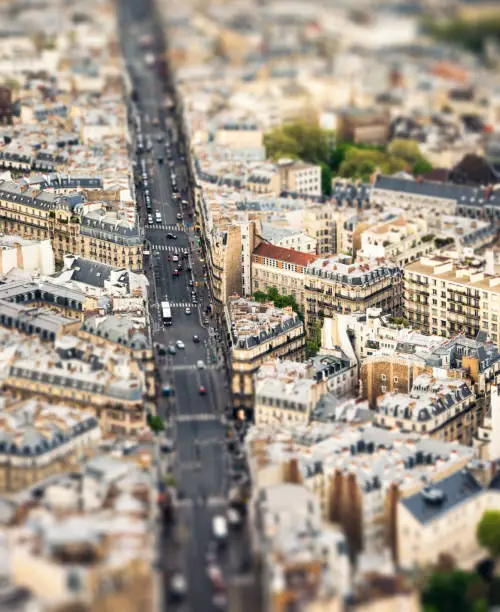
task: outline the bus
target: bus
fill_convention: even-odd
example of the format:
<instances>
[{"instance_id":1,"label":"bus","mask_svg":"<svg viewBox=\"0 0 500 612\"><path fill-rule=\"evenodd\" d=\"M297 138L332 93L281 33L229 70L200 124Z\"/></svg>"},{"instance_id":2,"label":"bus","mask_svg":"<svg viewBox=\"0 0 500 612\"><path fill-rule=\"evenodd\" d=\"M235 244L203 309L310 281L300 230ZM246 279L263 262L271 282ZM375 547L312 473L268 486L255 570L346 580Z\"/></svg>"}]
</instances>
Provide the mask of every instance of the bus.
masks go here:
<instances>
[{"instance_id":1,"label":"bus","mask_svg":"<svg viewBox=\"0 0 500 612\"><path fill-rule=\"evenodd\" d=\"M170 325L172 324L172 320L171 309L169 303L165 301L161 303L162 317L162 318L164 325Z\"/></svg>"}]
</instances>

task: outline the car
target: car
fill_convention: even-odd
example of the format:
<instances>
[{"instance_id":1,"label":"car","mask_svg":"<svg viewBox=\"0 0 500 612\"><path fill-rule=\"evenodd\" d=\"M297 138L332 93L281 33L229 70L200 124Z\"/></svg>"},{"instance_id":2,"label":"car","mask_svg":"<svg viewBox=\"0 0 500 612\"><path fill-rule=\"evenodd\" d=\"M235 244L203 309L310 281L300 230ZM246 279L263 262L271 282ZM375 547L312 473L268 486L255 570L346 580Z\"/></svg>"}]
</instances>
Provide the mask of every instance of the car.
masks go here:
<instances>
[{"instance_id":1,"label":"car","mask_svg":"<svg viewBox=\"0 0 500 612\"><path fill-rule=\"evenodd\" d=\"M173 345L169 345L167 351L168 349L168 353L172 355L176 355L177 351L176 347Z\"/></svg>"},{"instance_id":2,"label":"car","mask_svg":"<svg viewBox=\"0 0 500 612\"><path fill-rule=\"evenodd\" d=\"M178 269L174 269L173 272L173 277L175 277L179 276L179 271Z\"/></svg>"},{"instance_id":3,"label":"car","mask_svg":"<svg viewBox=\"0 0 500 612\"><path fill-rule=\"evenodd\" d=\"M198 369L203 369L205 368L205 364L204 364L203 360L198 360L196 363L197 370Z\"/></svg>"},{"instance_id":4,"label":"car","mask_svg":"<svg viewBox=\"0 0 500 612\"><path fill-rule=\"evenodd\" d=\"M193 335L193 342L196 343L200 343L200 339L198 335Z\"/></svg>"},{"instance_id":5,"label":"car","mask_svg":"<svg viewBox=\"0 0 500 612\"><path fill-rule=\"evenodd\" d=\"M178 255L174 254L172 258L172 259L174 262L178 262L179 260L179 259Z\"/></svg>"},{"instance_id":6,"label":"car","mask_svg":"<svg viewBox=\"0 0 500 612\"><path fill-rule=\"evenodd\" d=\"M178 220L182 220L182 215L181 213L177 213L176 218Z\"/></svg>"},{"instance_id":7,"label":"car","mask_svg":"<svg viewBox=\"0 0 500 612\"><path fill-rule=\"evenodd\" d=\"M204 386L200 386L199 389L199 394L203 396L206 395L207 391L205 387Z\"/></svg>"},{"instance_id":8,"label":"car","mask_svg":"<svg viewBox=\"0 0 500 612\"><path fill-rule=\"evenodd\" d=\"M163 136L160 134L158 134L157 137L157 142L160 143L163 141Z\"/></svg>"},{"instance_id":9,"label":"car","mask_svg":"<svg viewBox=\"0 0 500 612\"><path fill-rule=\"evenodd\" d=\"M157 211L156 210L155 217L157 223L161 223L162 219L161 214Z\"/></svg>"},{"instance_id":10,"label":"car","mask_svg":"<svg viewBox=\"0 0 500 612\"><path fill-rule=\"evenodd\" d=\"M187 200L183 199L182 202L183 205L185 206L189 205L188 204Z\"/></svg>"},{"instance_id":11,"label":"car","mask_svg":"<svg viewBox=\"0 0 500 612\"><path fill-rule=\"evenodd\" d=\"M185 347L185 345L183 341L179 340L177 340L176 343L177 348L180 349L184 349Z\"/></svg>"},{"instance_id":12,"label":"car","mask_svg":"<svg viewBox=\"0 0 500 612\"><path fill-rule=\"evenodd\" d=\"M191 287L194 287L194 282L193 280L189 280L188 284L190 288Z\"/></svg>"},{"instance_id":13,"label":"car","mask_svg":"<svg viewBox=\"0 0 500 612\"><path fill-rule=\"evenodd\" d=\"M153 218L151 214L148 214L147 219L149 225L150 223L150 225L154 223L154 222Z\"/></svg>"},{"instance_id":14,"label":"car","mask_svg":"<svg viewBox=\"0 0 500 612\"><path fill-rule=\"evenodd\" d=\"M185 313L186 315L190 315L191 313L191 309L188 307L185 308Z\"/></svg>"},{"instance_id":15,"label":"car","mask_svg":"<svg viewBox=\"0 0 500 612\"><path fill-rule=\"evenodd\" d=\"M177 239L177 236L176 235L171 233L167 233L166 237L169 239Z\"/></svg>"},{"instance_id":16,"label":"car","mask_svg":"<svg viewBox=\"0 0 500 612\"><path fill-rule=\"evenodd\" d=\"M172 577L169 584L169 595L170 599L174 602L178 602L182 601L185 597L187 593L187 582L183 575L179 573L175 573Z\"/></svg>"},{"instance_id":17,"label":"car","mask_svg":"<svg viewBox=\"0 0 500 612\"><path fill-rule=\"evenodd\" d=\"M171 386L167 384L163 386L162 391L162 395L166 397L170 396L171 394Z\"/></svg>"},{"instance_id":18,"label":"car","mask_svg":"<svg viewBox=\"0 0 500 612\"><path fill-rule=\"evenodd\" d=\"M163 164L163 158L162 156L159 156L158 155L157 160L159 164Z\"/></svg>"}]
</instances>

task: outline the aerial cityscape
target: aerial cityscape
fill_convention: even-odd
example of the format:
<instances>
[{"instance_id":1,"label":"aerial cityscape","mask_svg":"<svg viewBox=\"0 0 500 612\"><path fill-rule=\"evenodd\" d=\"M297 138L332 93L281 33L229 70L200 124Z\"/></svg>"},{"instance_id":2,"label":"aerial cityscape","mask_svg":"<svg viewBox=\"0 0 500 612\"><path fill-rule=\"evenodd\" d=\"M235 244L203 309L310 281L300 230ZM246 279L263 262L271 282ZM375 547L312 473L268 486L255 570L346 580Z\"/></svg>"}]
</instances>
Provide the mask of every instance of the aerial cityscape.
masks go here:
<instances>
[{"instance_id":1,"label":"aerial cityscape","mask_svg":"<svg viewBox=\"0 0 500 612\"><path fill-rule=\"evenodd\" d=\"M80 0L0 0L0 612L483 612L500 608L500 0Z\"/></svg>"}]
</instances>

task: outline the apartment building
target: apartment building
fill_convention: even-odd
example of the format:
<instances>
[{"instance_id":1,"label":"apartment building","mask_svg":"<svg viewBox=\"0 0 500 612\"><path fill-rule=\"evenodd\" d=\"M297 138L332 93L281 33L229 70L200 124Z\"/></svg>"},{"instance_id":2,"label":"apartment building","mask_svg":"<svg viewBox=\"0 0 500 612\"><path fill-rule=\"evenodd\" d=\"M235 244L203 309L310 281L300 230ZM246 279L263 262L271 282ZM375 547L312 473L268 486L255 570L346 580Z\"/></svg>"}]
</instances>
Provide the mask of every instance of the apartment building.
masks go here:
<instances>
[{"instance_id":1,"label":"apartment building","mask_svg":"<svg viewBox=\"0 0 500 612\"><path fill-rule=\"evenodd\" d=\"M301 360L305 357L305 334L304 325L296 313L290 308L278 309L271 303L262 304L236 296L229 299L225 311L225 315L230 345L231 389L234 407L252 411L255 388L254 375L262 363L272 358L281 358Z\"/></svg>"},{"instance_id":2,"label":"apartment building","mask_svg":"<svg viewBox=\"0 0 500 612\"><path fill-rule=\"evenodd\" d=\"M396 562L398 553L397 527L395 517L399 501L423 489L425 485L461 471L476 456L473 449L462 445L396 431L388 431L366 422L348 422L299 423L254 426L248 433L245 442L252 481L256 496L261 487L268 487L282 482L300 484L314 494L319 504L324 521L341 526L348 543L350 554L358 559L363 555L371 555L380 560L388 549Z\"/></svg>"},{"instance_id":3,"label":"apartment building","mask_svg":"<svg viewBox=\"0 0 500 612\"><path fill-rule=\"evenodd\" d=\"M277 483L256 490L250 503L250 516L249 520L253 550L262 565L262 584L264 608L276 612L285 612L307 601L307 610L331 610L339 612L342 607L341 602L351 591L351 572L346 540L342 532L332 525L324 525L318 502L313 493L297 483Z\"/></svg>"},{"instance_id":4,"label":"apartment building","mask_svg":"<svg viewBox=\"0 0 500 612\"><path fill-rule=\"evenodd\" d=\"M343 215L338 209L330 204L323 204L317 205L315 204L296 211L292 211L287 214L287 220L290 227L303 232L316 239L316 252L320 255L329 255L337 253L340 249L340 227Z\"/></svg>"},{"instance_id":5,"label":"apartment building","mask_svg":"<svg viewBox=\"0 0 500 612\"><path fill-rule=\"evenodd\" d=\"M378 402L374 423L380 427L408 432L417 432L424 435L450 442L455 441L465 445L471 445L477 434L479 424L478 420L481 415L477 410L476 397L468 384L462 379L435 378L429 374L421 374L415 378L408 394L394 392L383 396Z\"/></svg>"},{"instance_id":6,"label":"apartment building","mask_svg":"<svg viewBox=\"0 0 500 612\"><path fill-rule=\"evenodd\" d=\"M298 161L288 160L281 160L278 163L278 169L280 180L281 191L298 194L321 195L322 191L321 186L321 167L318 165L310 164Z\"/></svg>"},{"instance_id":7,"label":"apartment building","mask_svg":"<svg viewBox=\"0 0 500 612\"><path fill-rule=\"evenodd\" d=\"M372 307L379 307L386 312L398 311L400 305L401 297L402 274L400 268L393 263L380 260L366 260L360 259L354 263L350 257L339 255L332 257L318 259L305 269L305 298L306 302L305 313L306 326L310 327L316 323L322 324L323 320L330 317L335 313L363 312Z\"/></svg>"},{"instance_id":8,"label":"apartment building","mask_svg":"<svg viewBox=\"0 0 500 612\"><path fill-rule=\"evenodd\" d=\"M282 376L277 366L275 377L264 377L260 376L256 383L255 392L254 424L262 424L296 422L308 422L317 403L321 397L327 390L326 383L322 380L315 380L311 378L300 377L291 375L289 369Z\"/></svg>"},{"instance_id":9,"label":"apartment building","mask_svg":"<svg viewBox=\"0 0 500 612\"><path fill-rule=\"evenodd\" d=\"M467 261L462 262L438 255L423 258L418 262L408 265L404 272L404 310L405 316L413 326L427 333L440 334L446 337L451 337L458 333L462 333L474 339L480 330L487 331L494 342L499 343L500 275L486 273L481 266L473 266Z\"/></svg>"},{"instance_id":10,"label":"apartment building","mask_svg":"<svg viewBox=\"0 0 500 612\"><path fill-rule=\"evenodd\" d=\"M78 410L62 405L52 404L34 399L8 403L4 396L0 411L0 492L11 492L21 490L34 485L39 481L77 465L77 461L101 439L101 430L93 411Z\"/></svg>"},{"instance_id":11,"label":"apartment building","mask_svg":"<svg viewBox=\"0 0 500 612\"><path fill-rule=\"evenodd\" d=\"M105 212L104 208L84 213L85 200L81 193L65 196L59 196L44 190L37 192L25 186L21 186L9 181L5 181L0 184L0 230L6 234L13 233L27 239L51 241L56 262L62 262L64 255L69 252L112 265L125 267L135 270L142 270L142 239L137 225L116 212Z\"/></svg>"},{"instance_id":12,"label":"apartment building","mask_svg":"<svg viewBox=\"0 0 500 612\"><path fill-rule=\"evenodd\" d=\"M155 511L157 500L152 472L132 458L122 460L105 454L88 460L76 476L62 475L44 487L43 504L35 501L19 506L17 516L7 530L9 546L6 558L10 568L10 578L13 584L28 590L35 595L41 609L91 609L97 612L114 609L130 612L140 609L149 610L155 607L155 573L152 568L155 546Z\"/></svg>"},{"instance_id":13,"label":"apartment building","mask_svg":"<svg viewBox=\"0 0 500 612\"><path fill-rule=\"evenodd\" d=\"M337 115L337 137L340 141L344 141L374 145L385 145L389 139L390 116L388 112L384 111L378 111L374 109L365 109L352 107L341 111Z\"/></svg>"},{"instance_id":14,"label":"apartment building","mask_svg":"<svg viewBox=\"0 0 500 612\"><path fill-rule=\"evenodd\" d=\"M271 223L261 223L260 235L265 241L282 248L292 249L306 253L317 253L317 239L298 229L291 228L286 225L284 226Z\"/></svg>"},{"instance_id":15,"label":"apartment building","mask_svg":"<svg viewBox=\"0 0 500 612\"><path fill-rule=\"evenodd\" d=\"M396 515L397 547L397 557L401 566L407 569L435 565L441 556L446 555L464 565L474 564L479 559L486 558L487 552L479 544L477 538L477 526L485 511L491 510L496 511L500 510L500 479L494 463L475 459L469 462L462 470L451 473L445 477L428 482L425 488L401 499L398 503Z\"/></svg>"},{"instance_id":16,"label":"apartment building","mask_svg":"<svg viewBox=\"0 0 500 612\"><path fill-rule=\"evenodd\" d=\"M152 374L142 361L137 361L116 342L99 347L72 334L66 334L42 343L33 337L26 339L11 329L0 335L0 362L5 372L1 386L4 392L17 399L37 398L41 400L66 405L72 408L91 410L99 421L102 431L137 437L146 427L146 407L154 411L154 406L146 405L145 401Z\"/></svg>"},{"instance_id":17,"label":"apartment building","mask_svg":"<svg viewBox=\"0 0 500 612\"><path fill-rule=\"evenodd\" d=\"M32 273L38 272L44 275L52 275L55 271L55 267L54 254L50 240L28 240L19 236L11 235L5 235L0 238L0 275L8 273L12 268L18 268Z\"/></svg>"},{"instance_id":18,"label":"apartment building","mask_svg":"<svg viewBox=\"0 0 500 612\"><path fill-rule=\"evenodd\" d=\"M459 215L476 219L484 218L489 220L497 226L500 218L500 195L498 191L488 187L481 189L465 185L418 180L411 178L401 178L378 175L370 193L370 200L373 206L398 206L403 208L424 211L428 214L443 215Z\"/></svg>"},{"instance_id":19,"label":"apartment building","mask_svg":"<svg viewBox=\"0 0 500 612\"><path fill-rule=\"evenodd\" d=\"M263 242L253 251L252 276L252 293L259 291L265 292L271 288L275 288L280 295L292 295L295 299L302 310L305 304L305 295L304 284L306 267L315 261L318 256L277 246Z\"/></svg>"},{"instance_id":20,"label":"apartment building","mask_svg":"<svg viewBox=\"0 0 500 612\"><path fill-rule=\"evenodd\" d=\"M279 195L283 192L301 195L320 196L322 192L321 189L321 166L294 160L281 160L276 164L267 163L253 169L246 179L245 186L253 192L261 194L272 194Z\"/></svg>"},{"instance_id":21,"label":"apartment building","mask_svg":"<svg viewBox=\"0 0 500 612\"><path fill-rule=\"evenodd\" d=\"M356 252L356 256L370 259L383 258L394 262L401 267L419 259L423 256L431 253L435 248L433 236L427 232L427 224L425 220L416 218L408 222L403 216L399 216L362 229L360 233L361 249Z\"/></svg>"}]
</instances>

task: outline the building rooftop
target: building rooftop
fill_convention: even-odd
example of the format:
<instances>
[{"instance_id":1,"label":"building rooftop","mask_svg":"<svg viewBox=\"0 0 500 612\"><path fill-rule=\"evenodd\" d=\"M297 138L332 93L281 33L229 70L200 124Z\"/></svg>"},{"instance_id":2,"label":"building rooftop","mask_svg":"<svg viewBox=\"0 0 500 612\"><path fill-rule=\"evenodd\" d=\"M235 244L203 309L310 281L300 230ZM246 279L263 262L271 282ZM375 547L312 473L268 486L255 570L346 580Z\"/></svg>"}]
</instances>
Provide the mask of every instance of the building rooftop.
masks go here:
<instances>
[{"instance_id":1,"label":"building rooftop","mask_svg":"<svg viewBox=\"0 0 500 612\"><path fill-rule=\"evenodd\" d=\"M256 346L269 339L285 333L293 328L304 325L297 314L290 308L277 308L271 303L264 304L236 296L229 299L228 308L232 332L234 349L249 349Z\"/></svg>"},{"instance_id":2,"label":"building rooftop","mask_svg":"<svg viewBox=\"0 0 500 612\"><path fill-rule=\"evenodd\" d=\"M307 266L316 260L317 256L314 254L306 253L273 245L266 243L262 243L254 250L253 254L260 257L272 259L300 266Z\"/></svg>"},{"instance_id":3,"label":"building rooftop","mask_svg":"<svg viewBox=\"0 0 500 612\"><path fill-rule=\"evenodd\" d=\"M427 523L441 517L458 506L476 496L482 492L483 488L468 470L464 469L456 472L450 476L428 486L416 493L403 499L400 503L421 523Z\"/></svg>"}]
</instances>

